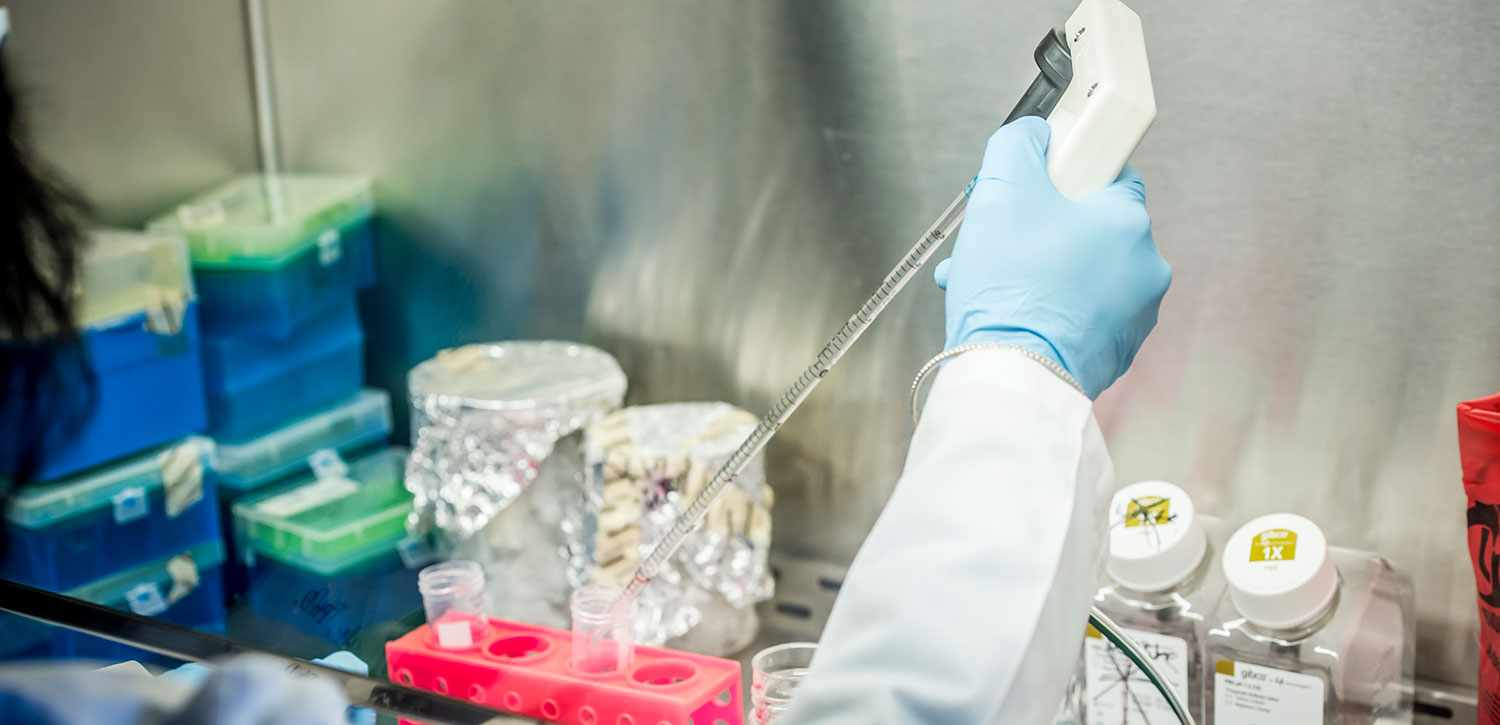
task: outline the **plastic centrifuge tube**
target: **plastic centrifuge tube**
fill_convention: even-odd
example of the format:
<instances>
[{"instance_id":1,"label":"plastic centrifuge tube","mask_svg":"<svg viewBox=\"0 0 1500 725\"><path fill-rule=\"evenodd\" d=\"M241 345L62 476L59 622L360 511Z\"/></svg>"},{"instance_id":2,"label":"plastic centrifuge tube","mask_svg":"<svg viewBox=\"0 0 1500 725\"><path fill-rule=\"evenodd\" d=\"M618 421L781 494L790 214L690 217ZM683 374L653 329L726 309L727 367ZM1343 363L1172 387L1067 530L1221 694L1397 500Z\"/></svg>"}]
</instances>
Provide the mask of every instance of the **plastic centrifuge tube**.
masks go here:
<instances>
[{"instance_id":1,"label":"plastic centrifuge tube","mask_svg":"<svg viewBox=\"0 0 1500 725\"><path fill-rule=\"evenodd\" d=\"M617 587L595 583L576 589L571 598L572 628L572 668L578 672L592 674L623 671L628 669L633 658L635 602L631 599L624 608L613 606L621 590Z\"/></svg>"},{"instance_id":2,"label":"plastic centrifuge tube","mask_svg":"<svg viewBox=\"0 0 1500 725\"><path fill-rule=\"evenodd\" d=\"M427 566L418 574L418 585L433 641L438 648L452 650L467 649L480 643L488 631L488 620L484 602L485 575L477 562L456 560Z\"/></svg>"},{"instance_id":3,"label":"plastic centrifuge tube","mask_svg":"<svg viewBox=\"0 0 1500 725\"><path fill-rule=\"evenodd\" d=\"M796 689L809 670L817 647L816 643L794 642L775 646L760 651L751 660L752 671L751 716L753 725L774 725L788 709Z\"/></svg>"}]
</instances>

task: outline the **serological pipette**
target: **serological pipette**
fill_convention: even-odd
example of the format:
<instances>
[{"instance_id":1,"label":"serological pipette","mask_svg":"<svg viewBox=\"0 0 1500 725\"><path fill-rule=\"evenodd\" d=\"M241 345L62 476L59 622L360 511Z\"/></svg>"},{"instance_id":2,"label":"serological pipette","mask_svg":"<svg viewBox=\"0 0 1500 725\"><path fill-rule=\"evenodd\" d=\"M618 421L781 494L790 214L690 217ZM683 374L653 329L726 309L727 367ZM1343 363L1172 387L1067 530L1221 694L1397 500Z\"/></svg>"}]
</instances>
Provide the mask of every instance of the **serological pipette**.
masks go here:
<instances>
[{"instance_id":1,"label":"serological pipette","mask_svg":"<svg viewBox=\"0 0 1500 725\"><path fill-rule=\"evenodd\" d=\"M1084 0L1064 27L1050 30L1033 53L1040 72L1005 121L1032 115L1044 117L1052 128L1047 156L1049 176L1061 194L1076 201L1114 181L1154 120L1155 106L1140 19L1119 0ZM617 596L615 608L625 608L658 573L686 537L699 525L720 493L735 480L900 291L959 227L976 180L960 193L782 395L694 500L690 503Z\"/></svg>"}]
</instances>

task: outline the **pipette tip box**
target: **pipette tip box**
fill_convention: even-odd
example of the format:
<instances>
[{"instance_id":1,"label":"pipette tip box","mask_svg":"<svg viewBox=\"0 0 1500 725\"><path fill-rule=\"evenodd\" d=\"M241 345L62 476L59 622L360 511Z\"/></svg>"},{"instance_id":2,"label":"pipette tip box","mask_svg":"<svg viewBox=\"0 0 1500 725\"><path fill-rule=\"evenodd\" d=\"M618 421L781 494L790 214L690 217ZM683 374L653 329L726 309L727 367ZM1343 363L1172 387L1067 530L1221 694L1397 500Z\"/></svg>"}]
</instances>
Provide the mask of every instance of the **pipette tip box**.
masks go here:
<instances>
[{"instance_id":1,"label":"pipette tip box","mask_svg":"<svg viewBox=\"0 0 1500 725\"><path fill-rule=\"evenodd\" d=\"M403 484L406 450L392 446L348 462L346 471L337 470L340 465L242 499L233 506L235 549L247 571L249 608L258 616L317 636L334 645L346 646L356 634L380 622L412 614L421 609L415 573L406 568L399 549L413 500Z\"/></svg>"},{"instance_id":2,"label":"pipette tip box","mask_svg":"<svg viewBox=\"0 0 1500 725\"><path fill-rule=\"evenodd\" d=\"M199 348L198 311L184 243L177 237L102 230L93 233L81 267L83 293L78 302L77 319L89 369L95 381L93 406L64 442L42 448L36 480L53 480L202 430L206 423ZM66 404L66 396L45 389L37 396L43 406Z\"/></svg>"},{"instance_id":3,"label":"pipette tip box","mask_svg":"<svg viewBox=\"0 0 1500 725\"><path fill-rule=\"evenodd\" d=\"M178 443L59 481L32 484L21 492L6 511L6 555L0 565L0 577L54 591L64 591L107 576L221 537L210 459L213 442L191 436Z\"/></svg>"},{"instance_id":4,"label":"pipette tip box","mask_svg":"<svg viewBox=\"0 0 1500 725\"><path fill-rule=\"evenodd\" d=\"M283 174L245 176L231 180L151 221L149 228L186 237L199 292L204 332L220 336L280 338L292 333L306 318L339 301L352 298L356 290L373 283L373 200L370 180L359 176Z\"/></svg>"},{"instance_id":5,"label":"pipette tip box","mask_svg":"<svg viewBox=\"0 0 1500 725\"><path fill-rule=\"evenodd\" d=\"M226 612L220 591L225 552L222 542L213 540L192 547L186 551L103 577L87 584L64 592L68 596L204 631L223 634L226 626ZM164 659L148 652L100 637L28 619L19 615L0 613L0 660L75 658L109 661Z\"/></svg>"},{"instance_id":6,"label":"pipette tip box","mask_svg":"<svg viewBox=\"0 0 1500 725\"><path fill-rule=\"evenodd\" d=\"M292 420L357 394L363 382L363 334L353 298L328 308L305 321L288 337L279 340L205 335L203 342L203 363L210 433L217 439L233 442L247 440Z\"/></svg>"},{"instance_id":7,"label":"pipette tip box","mask_svg":"<svg viewBox=\"0 0 1500 725\"><path fill-rule=\"evenodd\" d=\"M600 674L581 673L571 668L571 632L490 617L488 634L466 650L438 649L426 624L386 644L387 669L394 682L496 708L524 717L581 725L678 725L723 723L738 725L743 722L740 663L730 660L660 648L635 646L633 664L625 671Z\"/></svg>"},{"instance_id":8,"label":"pipette tip box","mask_svg":"<svg viewBox=\"0 0 1500 725\"><path fill-rule=\"evenodd\" d=\"M223 531L233 532L232 508L241 498L311 473L311 460L322 451L331 450L349 459L383 445L392 431L390 395L383 390L365 389L349 399L243 443L223 443L215 446L213 466L217 479ZM230 555L226 568L226 595L232 599L244 594L248 587L248 572L238 551L236 537L228 536Z\"/></svg>"}]
</instances>

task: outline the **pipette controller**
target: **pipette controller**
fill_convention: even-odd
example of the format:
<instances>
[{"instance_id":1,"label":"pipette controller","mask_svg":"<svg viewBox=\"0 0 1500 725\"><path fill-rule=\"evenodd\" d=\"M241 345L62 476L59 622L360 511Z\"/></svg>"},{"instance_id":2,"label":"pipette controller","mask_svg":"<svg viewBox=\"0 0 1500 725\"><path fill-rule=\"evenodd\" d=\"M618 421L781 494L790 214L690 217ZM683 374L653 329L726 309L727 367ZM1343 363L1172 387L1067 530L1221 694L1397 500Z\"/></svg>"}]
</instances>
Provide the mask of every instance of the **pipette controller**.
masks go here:
<instances>
[{"instance_id":1,"label":"pipette controller","mask_svg":"<svg viewBox=\"0 0 1500 725\"><path fill-rule=\"evenodd\" d=\"M1119 0L1083 0L1063 27L1050 30L1034 52L1040 72L1005 122L1024 116L1041 116L1052 126L1047 156L1049 176L1061 194L1076 201L1114 181L1155 119L1155 105L1141 24L1138 16ZM923 235L764 416L757 426L686 509L639 568L620 594L615 606L626 606L657 573L689 533L698 526L719 494L730 485L904 286L960 225L974 181L970 183Z\"/></svg>"}]
</instances>

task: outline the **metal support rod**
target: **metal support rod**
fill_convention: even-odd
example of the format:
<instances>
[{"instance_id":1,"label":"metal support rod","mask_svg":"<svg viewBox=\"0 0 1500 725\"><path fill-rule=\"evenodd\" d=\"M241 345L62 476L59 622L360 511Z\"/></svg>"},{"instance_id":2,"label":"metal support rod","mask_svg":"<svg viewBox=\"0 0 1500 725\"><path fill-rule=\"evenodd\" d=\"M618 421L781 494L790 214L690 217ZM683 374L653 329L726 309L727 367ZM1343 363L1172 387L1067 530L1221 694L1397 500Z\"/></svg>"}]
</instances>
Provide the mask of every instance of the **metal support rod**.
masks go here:
<instances>
[{"instance_id":1,"label":"metal support rod","mask_svg":"<svg viewBox=\"0 0 1500 725\"><path fill-rule=\"evenodd\" d=\"M261 171L269 175L279 173L281 165L274 88L269 56L269 46L265 0L245 0L244 6L246 15L253 91L253 100L256 123L258 157Z\"/></svg>"}]
</instances>

